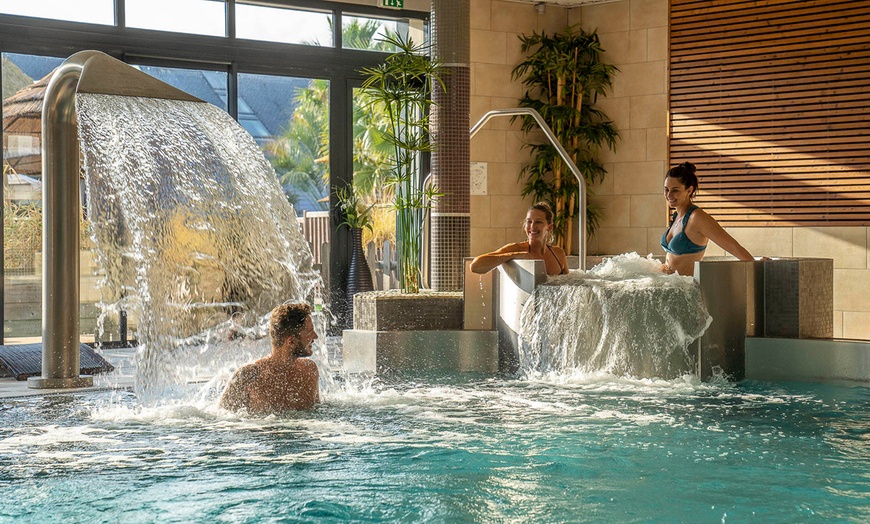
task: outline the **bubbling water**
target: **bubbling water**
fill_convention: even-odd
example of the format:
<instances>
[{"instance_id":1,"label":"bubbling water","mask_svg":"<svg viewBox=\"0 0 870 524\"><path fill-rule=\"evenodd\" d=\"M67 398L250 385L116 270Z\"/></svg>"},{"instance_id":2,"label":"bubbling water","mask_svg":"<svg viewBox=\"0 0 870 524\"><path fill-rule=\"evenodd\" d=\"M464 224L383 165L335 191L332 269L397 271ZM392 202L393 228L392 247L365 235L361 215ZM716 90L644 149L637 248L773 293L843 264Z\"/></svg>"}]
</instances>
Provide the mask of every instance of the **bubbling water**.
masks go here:
<instances>
[{"instance_id":1,"label":"bubbling water","mask_svg":"<svg viewBox=\"0 0 870 524\"><path fill-rule=\"evenodd\" d=\"M692 278L659 272L660 262L631 253L607 260L587 271L578 271L552 279L535 290L522 309L519 337L521 341L520 372L527 376L545 374L604 373L622 376L672 378L692 372L693 359L688 350L689 344L701 336L712 320L705 307L698 287Z\"/></svg>"},{"instance_id":2,"label":"bubbling water","mask_svg":"<svg viewBox=\"0 0 870 524\"><path fill-rule=\"evenodd\" d=\"M104 312L130 311L138 319L137 394L144 400L161 398L197 375L207 375L269 352L265 319L273 307L286 301L309 302L321 279L312 267L312 256L274 171L251 136L224 111L205 103L95 94L77 94L76 104L86 177L88 217L92 223L98 258L106 276L101 286Z\"/></svg>"}]
</instances>

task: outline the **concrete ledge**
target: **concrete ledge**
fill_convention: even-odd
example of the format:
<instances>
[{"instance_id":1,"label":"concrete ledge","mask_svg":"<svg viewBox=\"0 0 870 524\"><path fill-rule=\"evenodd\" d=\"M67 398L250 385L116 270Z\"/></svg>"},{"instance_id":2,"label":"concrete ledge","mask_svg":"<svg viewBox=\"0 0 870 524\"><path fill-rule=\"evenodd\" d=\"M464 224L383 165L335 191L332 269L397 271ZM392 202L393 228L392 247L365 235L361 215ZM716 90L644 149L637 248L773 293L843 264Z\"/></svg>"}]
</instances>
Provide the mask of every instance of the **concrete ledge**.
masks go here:
<instances>
[{"instance_id":1,"label":"concrete ledge","mask_svg":"<svg viewBox=\"0 0 870 524\"><path fill-rule=\"evenodd\" d=\"M496 331L383 331L345 330L343 334L342 355L343 369L350 373L365 373L395 370L406 371L437 370L471 372L498 372L498 336Z\"/></svg>"},{"instance_id":2,"label":"concrete ledge","mask_svg":"<svg viewBox=\"0 0 870 524\"><path fill-rule=\"evenodd\" d=\"M823 339L760 338L746 337L745 358L746 378L751 380L774 381L841 382L846 381L870 384L870 341Z\"/></svg>"}]
</instances>

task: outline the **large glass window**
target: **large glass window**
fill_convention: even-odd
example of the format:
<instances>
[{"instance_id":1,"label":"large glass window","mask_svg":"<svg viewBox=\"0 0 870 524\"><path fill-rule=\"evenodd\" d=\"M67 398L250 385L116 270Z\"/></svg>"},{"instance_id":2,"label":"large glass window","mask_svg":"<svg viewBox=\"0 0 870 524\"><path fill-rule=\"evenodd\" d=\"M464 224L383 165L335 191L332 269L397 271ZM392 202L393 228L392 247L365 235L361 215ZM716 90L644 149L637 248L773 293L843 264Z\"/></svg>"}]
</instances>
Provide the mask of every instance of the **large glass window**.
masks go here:
<instances>
[{"instance_id":1,"label":"large glass window","mask_svg":"<svg viewBox=\"0 0 870 524\"><path fill-rule=\"evenodd\" d=\"M213 36L226 36L226 4L224 0L125 0L126 23L129 27Z\"/></svg>"},{"instance_id":2,"label":"large glass window","mask_svg":"<svg viewBox=\"0 0 870 524\"><path fill-rule=\"evenodd\" d=\"M416 43L425 42L424 21L419 19L397 19L375 18L358 15L345 14L342 18L342 46L345 48L389 52L396 51L395 47L383 41L384 37L390 35L398 35L404 40L411 39Z\"/></svg>"},{"instance_id":3,"label":"large glass window","mask_svg":"<svg viewBox=\"0 0 870 524\"><path fill-rule=\"evenodd\" d=\"M373 242L378 250L388 241L395 246L395 211L390 203L393 199L393 190L388 182L393 164L394 151L392 146L383 139L388 130L387 116L384 111L373 105L365 90L356 87L353 91L353 183L354 189L366 205L373 205L373 228L364 231L363 243Z\"/></svg>"},{"instance_id":4,"label":"large glass window","mask_svg":"<svg viewBox=\"0 0 870 524\"><path fill-rule=\"evenodd\" d=\"M302 10L236 3L236 34L237 38L296 44L301 44L319 46L333 46L332 29L333 25L331 11Z\"/></svg>"},{"instance_id":5,"label":"large glass window","mask_svg":"<svg viewBox=\"0 0 870 524\"><path fill-rule=\"evenodd\" d=\"M115 20L114 13L114 0L78 0L74 1L64 0L3 0L0 4L0 13L42 18L109 25L113 25Z\"/></svg>"},{"instance_id":6,"label":"large glass window","mask_svg":"<svg viewBox=\"0 0 870 524\"><path fill-rule=\"evenodd\" d=\"M330 179L329 160L329 108L330 84L329 80L241 73L238 77L238 120L253 136L272 165L287 198L294 206L303 235L311 247L315 267L320 267L326 259L330 241L329 190Z\"/></svg>"},{"instance_id":7,"label":"large glass window","mask_svg":"<svg viewBox=\"0 0 870 524\"><path fill-rule=\"evenodd\" d=\"M43 94L51 71L62 62L61 58L2 53L3 135L4 289L5 293L4 314L4 336L6 343L28 342L41 337L42 187L41 142L41 119ZM88 312L94 313L96 307L87 309L82 320L83 328L88 324ZM95 282L83 282L82 291L86 293L86 286L95 286Z\"/></svg>"},{"instance_id":8,"label":"large glass window","mask_svg":"<svg viewBox=\"0 0 870 524\"><path fill-rule=\"evenodd\" d=\"M204 70L149 66L136 66L142 71L170 85L223 109L227 111L227 87L228 76L227 72Z\"/></svg>"},{"instance_id":9,"label":"large glass window","mask_svg":"<svg viewBox=\"0 0 870 524\"><path fill-rule=\"evenodd\" d=\"M329 81L325 80L250 74L239 74L239 121L255 138L274 167L280 183L299 216L307 212L328 211L329 179Z\"/></svg>"},{"instance_id":10,"label":"large glass window","mask_svg":"<svg viewBox=\"0 0 870 524\"><path fill-rule=\"evenodd\" d=\"M19 105L3 104L3 135L5 259L4 328L6 344L41 337L41 272L42 182L40 150L41 86L37 82L78 49L96 49L135 63L146 73L230 112L258 143L274 167L280 183L295 208L306 239L311 243L315 261L335 270L344 264L344 236L330 230L329 185L352 180L365 191L367 199L389 199L383 181L389 167L377 131L379 117L350 99L364 96L348 87L358 81L359 69L378 63L377 52L391 52L380 39L391 32L423 42L425 12L416 19L395 19L395 13L364 5L352 5L353 15L342 12L349 4L310 0L264 1L236 0L234 20L227 20L227 3L222 0L124 0L124 25L108 32L79 22L113 25L115 0L84 0L77 2L54 0L0 0L0 50L3 54L3 100ZM93 272L97 270L89 254L89 235L83 234L81 289L83 341L93 333L99 296ZM334 13L341 12L343 49L330 49L337 39ZM20 131L27 119L12 118L26 109L32 116L30 133ZM117 319L110 319L104 341L118 335ZM33 100L11 99L22 91L35 93ZM323 274L333 287L341 285L342 278ZM354 127L353 148L347 142L351 123ZM395 228L388 225L376 230L390 235ZM227 37L227 27L235 27L235 40ZM331 236L342 241L320 244ZM344 49L374 51L366 55ZM331 287L333 298L344 294ZM331 266L322 255L332 253ZM385 221L392 212L384 206ZM22 22L21 16L35 17Z\"/></svg>"}]
</instances>

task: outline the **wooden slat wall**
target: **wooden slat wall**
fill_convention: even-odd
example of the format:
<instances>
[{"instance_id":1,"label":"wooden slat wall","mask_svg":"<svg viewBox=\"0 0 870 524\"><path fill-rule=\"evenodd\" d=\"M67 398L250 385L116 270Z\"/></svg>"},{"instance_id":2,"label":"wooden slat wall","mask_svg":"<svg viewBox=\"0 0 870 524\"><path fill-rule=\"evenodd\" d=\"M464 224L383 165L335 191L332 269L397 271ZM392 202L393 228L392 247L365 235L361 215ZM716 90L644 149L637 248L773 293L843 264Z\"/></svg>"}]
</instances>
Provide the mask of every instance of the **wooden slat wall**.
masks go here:
<instances>
[{"instance_id":1,"label":"wooden slat wall","mask_svg":"<svg viewBox=\"0 0 870 524\"><path fill-rule=\"evenodd\" d=\"M870 226L870 1L827 0L776 0L754 1L732 0L671 0L670 5L670 159L672 166L687 160L696 164L701 186L697 202L725 226Z\"/></svg>"}]
</instances>

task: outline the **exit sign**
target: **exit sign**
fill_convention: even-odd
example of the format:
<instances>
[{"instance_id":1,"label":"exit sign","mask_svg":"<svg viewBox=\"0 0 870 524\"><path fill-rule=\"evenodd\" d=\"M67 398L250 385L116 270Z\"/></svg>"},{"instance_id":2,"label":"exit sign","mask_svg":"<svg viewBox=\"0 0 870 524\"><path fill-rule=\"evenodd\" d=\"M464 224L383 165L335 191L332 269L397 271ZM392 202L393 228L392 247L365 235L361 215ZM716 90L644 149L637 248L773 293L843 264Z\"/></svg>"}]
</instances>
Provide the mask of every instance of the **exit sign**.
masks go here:
<instances>
[{"instance_id":1,"label":"exit sign","mask_svg":"<svg viewBox=\"0 0 870 524\"><path fill-rule=\"evenodd\" d=\"M382 5L383 7L400 9L404 8L404 0L381 0Z\"/></svg>"}]
</instances>

